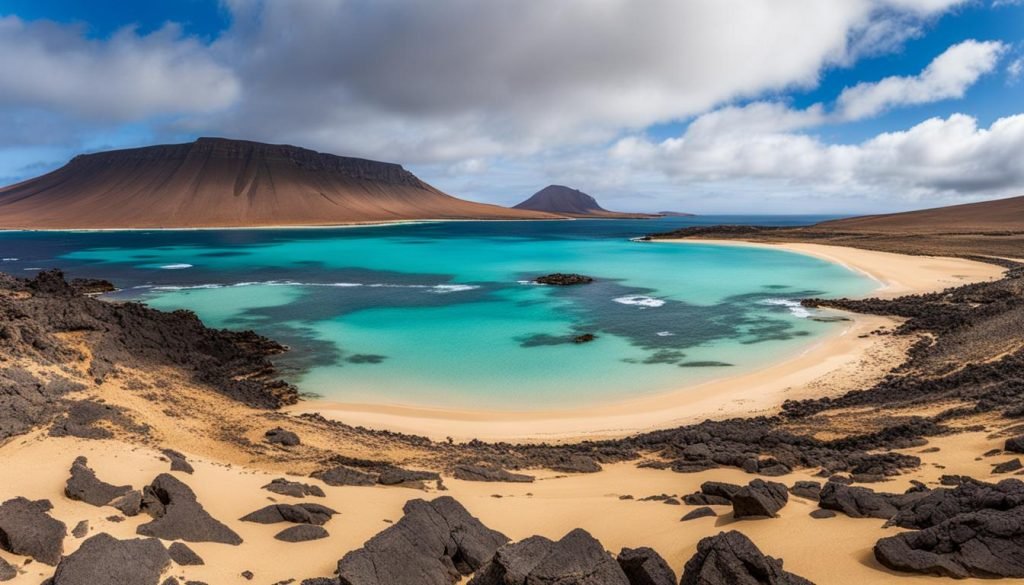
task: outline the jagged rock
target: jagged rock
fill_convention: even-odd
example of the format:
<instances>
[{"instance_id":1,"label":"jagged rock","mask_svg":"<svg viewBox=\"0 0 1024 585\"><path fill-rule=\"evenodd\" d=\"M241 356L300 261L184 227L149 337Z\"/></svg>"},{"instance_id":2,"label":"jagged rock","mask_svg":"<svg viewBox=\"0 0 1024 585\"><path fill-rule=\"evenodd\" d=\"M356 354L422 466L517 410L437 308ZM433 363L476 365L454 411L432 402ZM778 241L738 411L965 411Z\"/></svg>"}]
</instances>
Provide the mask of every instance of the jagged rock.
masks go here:
<instances>
[{"instance_id":1,"label":"jagged rock","mask_svg":"<svg viewBox=\"0 0 1024 585\"><path fill-rule=\"evenodd\" d=\"M959 515L923 530L906 532L878 540L874 548L875 557L882 564L895 570L959 578L976 577L984 578L1001 577L1024 578L1024 507L1018 507L1008 511L989 509Z\"/></svg>"},{"instance_id":2,"label":"jagged rock","mask_svg":"<svg viewBox=\"0 0 1024 585\"><path fill-rule=\"evenodd\" d=\"M431 501L415 500L408 501L404 508L405 515L396 523L367 541L362 548L348 553L338 563L339 585L451 585L461 576L471 574L493 557L496 550L509 540L502 534L487 528L450 497L444 496Z\"/></svg>"},{"instance_id":3,"label":"jagged rock","mask_svg":"<svg viewBox=\"0 0 1024 585\"><path fill-rule=\"evenodd\" d=\"M145 433L147 429L134 423L119 407L90 400L67 401L66 408L60 417L54 422L49 431L49 436L62 437L68 436L89 439L110 439L113 435L110 430L102 426L96 426L97 422L106 421L113 425L138 433Z\"/></svg>"},{"instance_id":4,"label":"jagged rock","mask_svg":"<svg viewBox=\"0 0 1024 585\"><path fill-rule=\"evenodd\" d=\"M74 460L70 471L71 475L65 485L65 495L71 499L85 502L94 506L103 506L108 504L113 500L131 491L131 486L116 486L99 480L93 470L89 468L86 457L79 456Z\"/></svg>"},{"instance_id":5,"label":"jagged rock","mask_svg":"<svg viewBox=\"0 0 1024 585\"><path fill-rule=\"evenodd\" d=\"M645 547L635 549L623 548L616 559L620 567L625 574L630 585L676 585L676 575L661 556L655 550Z\"/></svg>"},{"instance_id":6,"label":"jagged rock","mask_svg":"<svg viewBox=\"0 0 1024 585\"><path fill-rule=\"evenodd\" d=\"M842 512L851 518L877 518L887 520L891 518L902 508L910 505L926 496L927 492L916 491L903 494L896 494L876 492L868 488L851 486L830 481L821 489L819 507Z\"/></svg>"},{"instance_id":7,"label":"jagged rock","mask_svg":"<svg viewBox=\"0 0 1024 585\"><path fill-rule=\"evenodd\" d=\"M373 486L376 482L376 476L342 465L340 465L329 469L315 472L311 476L318 479L331 486Z\"/></svg>"},{"instance_id":8,"label":"jagged rock","mask_svg":"<svg viewBox=\"0 0 1024 585\"><path fill-rule=\"evenodd\" d=\"M454 477L458 480L484 482L503 482L526 483L533 482L535 478L529 475L513 473L501 468L487 467L472 465L460 464L455 467L454 472Z\"/></svg>"},{"instance_id":9,"label":"jagged rock","mask_svg":"<svg viewBox=\"0 0 1024 585\"><path fill-rule=\"evenodd\" d=\"M390 467L381 472L377 477L377 483L384 485L396 485L421 482L426 481L435 481L441 478L436 472L409 470L397 467Z\"/></svg>"},{"instance_id":10,"label":"jagged rock","mask_svg":"<svg viewBox=\"0 0 1024 585\"><path fill-rule=\"evenodd\" d=\"M796 496L815 501L819 501L820 497L821 485L819 482L811 481L797 481L790 489L790 493Z\"/></svg>"},{"instance_id":11,"label":"jagged rock","mask_svg":"<svg viewBox=\"0 0 1024 585\"><path fill-rule=\"evenodd\" d=\"M61 560L52 579L52 585L95 585L99 584L150 585L157 585L162 572L170 563L170 556L158 539L141 539L119 540L105 533L100 533L84 541L79 549Z\"/></svg>"},{"instance_id":12,"label":"jagged rock","mask_svg":"<svg viewBox=\"0 0 1024 585\"><path fill-rule=\"evenodd\" d=\"M18 569L2 558L0 558L0 582L5 582L14 579L18 574Z\"/></svg>"},{"instance_id":13,"label":"jagged rock","mask_svg":"<svg viewBox=\"0 0 1024 585\"><path fill-rule=\"evenodd\" d=\"M683 496L683 503L695 506L705 506L714 505L727 506L732 504L731 500L720 496L709 495L698 492L696 493Z\"/></svg>"},{"instance_id":14,"label":"jagged rock","mask_svg":"<svg viewBox=\"0 0 1024 585\"><path fill-rule=\"evenodd\" d=\"M788 503L788 489L784 484L756 479L734 494L732 499L734 518L763 517L774 517L779 510Z\"/></svg>"},{"instance_id":15,"label":"jagged rock","mask_svg":"<svg viewBox=\"0 0 1024 585\"><path fill-rule=\"evenodd\" d=\"M696 554L685 564L680 585L813 585L810 581L783 570L783 561L765 555L742 533L735 531L721 532L716 536L704 538L698 543Z\"/></svg>"},{"instance_id":16,"label":"jagged rock","mask_svg":"<svg viewBox=\"0 0 1024 585\"><path fill-rule=\"evenodd\" d=\"M550 469L561 472L578 473L595 473L601 471L602 467L592 458L586 455L572 454L550 465Z\"/></svg>"},{"instance_id":17,"label":"jagged rock","mask_svg":"<svg viewBox=\"0 0 1024 585\"><path fill-rule=\"evenodd\" d=\"M1005 451L1013 453L1024 453L1024 435L1019 435L1014 437L1007 439L1004 446Z\"/></svg>"},{"instance_id":18,"label":"jagged rock","mask_svg":"<svg viewBox=\"0 0 1024 585\"><path fill-rule=\"evenodd\" d=\"M194 473L194 468L187 460L185 455L177 451L170 449L163 449L162 452L170 461L171 465L171 471L178 471L190 474Z\"/></svg>"},{"instance_id":19,"label":"jagged rock","mask_svg":"<svg viewBox=\"0 0 1024 585\"><path fill-rule=\"evenodd\" d=\"M701 484L701 493L710 496L720 497L730 502L736 493L742 489L742 486L723 482L709 481Z\"/></svg>"},{"instance_id":20,"label":"jagged rock","mask_svg":"<svg viewBox=\"0 0 1024 585\"><path fill-rule=\"evenodd\" d=\"M1020 469L1024 468L1019 458L1015 458L996 465L992 468L992 473L996 474L1007 473L1020 470Z\"/></svg>"},{"instance_id":21,"label":"jagged rock","mask_svg":"<svg viewBox=\"0 0 1024 585\"><path fill-rule=\"evenodd\" d=\"M580 528L572 531L556 542L537 536L501 547L490 562L485 566L470 580L469 585L554 585L558 584L589 585L631 585L619 564L590 534Z\"/></svg>"},{"instance_id":22,"label":"jagged rock","mask_svg":"<svg viewBox=\"0 0 1024 585\"><path fill-rule=\"evenodd\" d=\"M251 580L254 578L254 574L252 571L246 570L241 573L241 576L247 580Z\"/></svg>"},{"instance_id":23,"label":"jagged rock","mask_svg":"<svg viewBox=\"0 0 1024 585\"><path fill-rule=\"evenodd\" d=\"M261 488L278 494L301 498L306 496L325 497L326 495L320 487L315 485L291 481L283 478L277 478Z\"/></svg>"},{"instance_id":24,"label":"jagged rock","mask_svg":"<svg viewBox=\"0 0 1024 585\"><path fill-rule=\"evenodd\" d=\"M275 535L274 538L285 542L296 543L327 538L330 534L321 526L317 526L306 524L294 526L285 529Z\"/></svg>"},{"instance_id":25,"label":"jagged rock","mask_svg":"<svg viewBox=\"0 0 1024 585\"><path fill-rule=\"evenodd\" d=\"M312 578L310 579L304 579L301 583L301 585L338 585L338 580L331 578Z\"/></svg>"},{"instance_id":26,"label":"jagged rock","mask_svg":"<svg viewBox=\"0 0 1024 585\"><path fill-rule=\"evenodd\" d=\"M168 552L171 559L177 564L183 566L196 566L205 564L202 558L189 547L183 543L179 542L174 542L168 548Z\"/></svg>"},{"instance_id":27,"label":"jagged rock","mask_svg":"<svg viewBox=\"0 0 1024 585\"><path fill-rule=\"evenodd\" d=\"M826 519L836 517L836 511L818 508L814 510L809 514L812 518L817 519Z\"/></svg>"},{"instance_id":28,"label":"jagged rock","mask_svg":"<svg viewBox=\"0 0 1024 585\"><path fill-rule=\"evenodd\" d=\"M138 534L157 537L166 540L183 540L189 542L217 542L234 545L241 544L242 540L235 532L209 515L197 500L194 492L186 485L170 474L164 473L156 477L151 484L143 490L143 509L155 519L136 528Z\"/></svg>"},{"instance_id":29,"label":"jagged rock","mask_svg":"<svg viewBox=\"0 0 1024 585\"><path fill-rule=\"evenodd\" d=\"M161 585L179 585L179 581L174 577L170 576L165 579Z\"/></svg>"},{"instance_id":30,"label":"jagged rock","mask_svg":"<svg viewBox=\"0 0 1024 585\"><path fill-rule=\"evenodd\" d=\"M0 548L19 555L29 556L35 560L51 566L59 563L63 550L63 540L67 533L65 524L51 517L48 513L52 508L51 502L45 500L31 501L21 496L0 504Z\"/></svg>"},{"instance_id":31,"label":"jagged rock","mask_svg":"<svg viewBox=\"0 0 1024 585\"><path fill-rule=\"evenodd\" d=\"M75 538L82 538L88 534L89 528L89 520L83 520L78 522L72 530L71 533Z\"/></svg>"},{"instance_id":32,"label":"jagged rock","mask_svg":"<svg viewBox=\"0 0 1024 585\"><path fill-rule=\"evenodd\" d=\"M141 510L143 496L141 491L137 490L133 490L112 501L110 505L120 511L126 516L133 517L139 514Z\"/></svg>"},{"instance_id":33,"label":"jagged rock","mask_svg":"<svg viewBox=\"0 0 1024 585\"><path fill-rule=\"evenodd\" d=\"M905 528L921 529L935 526L960 514L989 509L1005 511L1024 505L1024 482L1016 479L1005 479L996 484L987 483L968 478L959 478L959 484L953 489L942 488L933 490L917 500L903 507L891 520L891 524Z\"/></svg>"},{"instance_id":34,"label":"jagged rock","mask_svg":"<svg viewBox=\"0 0 1024 585\"><path fill-rule=\"evenodd\" d=\"M273 504L251 513L241 518L242 521L266 524L285 522L300 524L323 525L337 512L325 506L309 503L302 503L298 504Z\"/></svg>"},{"instance_id":35,"label":"jagged rock","mask_svg":"<svg viewBox=\"0 0 1024 585\"><path fill-rule=\"evenodd\" d=\"M269 430L265 434L265 439L268 443L286 446L297 446L301 444L300 438L296 433L279 427Z\"/></svg>"},{"instance_id":36,"label":"jagged rock","mask_svg":"<svg viewBox=\"0 0 1024 585\"><path fill-rule=\"evenodd\" d=\"M705 517L714 517L718 515L712 508L705 506L696 509L688 513L681 518L681 521L688 521Z\"/></svg>"},{"instance_id":37,"label":"jagged rock","mask_svg":"<svg viewBox=\"0 0 1024 585\"><path fill-rule=\"evenodd\" d=\"M585 275L569 273L555 273L534 278L534 282L541 284L561 286L568 286L593 283L593 278Z\"/></svg>"}]
</instances>

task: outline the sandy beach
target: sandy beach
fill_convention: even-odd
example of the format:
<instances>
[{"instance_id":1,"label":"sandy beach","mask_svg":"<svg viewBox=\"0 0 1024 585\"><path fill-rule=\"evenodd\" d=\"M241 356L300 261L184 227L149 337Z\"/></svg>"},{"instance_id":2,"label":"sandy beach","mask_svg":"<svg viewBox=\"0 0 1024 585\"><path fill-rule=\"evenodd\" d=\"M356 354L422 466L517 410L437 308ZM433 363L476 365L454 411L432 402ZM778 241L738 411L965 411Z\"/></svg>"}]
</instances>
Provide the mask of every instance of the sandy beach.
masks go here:
<instances>
[{"instance_id":1,"label":"sandy beach","mask_svg":"<svg viewBox=\"0 0 1024 585\"><path fill-rule=\"evenodd\" d=\"M288 409L292 414L315 413L353 425L416 434L440 440L450 437L460 440L564 441L621 436L637 432L697 422L710 418L721 418L774 412L785 400L839 395L857 386L877 380L902 361L913 338L870 334L878 330L892 330L900 321L887 317L843 313L850 321L796 356L757 370L647 396L568 410L546 410L510 412L422 408L413 406L339 403L321 400L306 400ZM726 240L669 240L669 244L706 244L772 247L816 257L845 266L878 281L879 287L870 295L882 298L938 291L951 286L998 279L1004 270L993 265L958 258L914 256L836 246L800 243L768 244Z\"/></svg>"},{"instance_id":2,"label":"sandy beach","mask_svg":"<svg viewBox=\"0 0 1024 585\"><path fill-rule=\"evenodd\" d=\"M750 476L734 468L687 474L638 468L632 463L609 465L599 474L569 475L540 471L532 484L486 484L443 478L448 491L379 487L332 487L306 477L289 478L322 486L327 498L297 499L268 493L260 487L283 474L192 456L195 474L174 473L196 491L200 504L244 538L240 546L199 542L188 545L205 560L205 566L173 567L172 576L219 585L275 582L332 575L336 560L400 518L402 505L410 499L451 495L487 525L516 540L537 534L556 539L575 528L584 527L614 553L624 547L650 546L659 552L677 572L692 554L699 539L727 530L741 529L768 554L785 560L785 568L820 584L853 583L864 585L934 583L934 578L895 573L877 564L870 551L877 538L899 532L898 528L882 529L883 520L836 517L819 521L808 516L817 503L794 496L776 519L734 521L728 507L715 507L719 515L680 523L680 517L694 508L639 500L657 494L681 495L698 491L702 482L712 480L746 484ZM145 514L115 522L108 519L118 511L108 507L97 507L67 499L62 490L73 458L83 454L102 480L140 487L167 470L168 463L157 451L120 442L42 437L36 432L0 447L6 477L0 485L0 501L26 494L53 501L55 515L70 525L88 519L91 535L105 531L118 538L135 538L135 527L150 520ZM874 487L900 493L915 479L936 487L943 465L984 480L990 478L990 460L975 457L1002 443L989 432L977 432L931 440L932 452L912 449L924 462L920 469ZM240 522L237 518L273 502L316 501L340 512L325 525L331 537L301 544L285 544L272 538L283 526ZM38 563L22 565L23 559L4 553L5 557L25 571L9 583L36 585L53 570ZM772 479L791 485L795 481L813 479L806 471ZM68 537L65 553L73 552L83 540ZM253 582L241 577L243 570L255 573ZM966 585L988 581L963 580Z\"/></svg>"}]
</instances>

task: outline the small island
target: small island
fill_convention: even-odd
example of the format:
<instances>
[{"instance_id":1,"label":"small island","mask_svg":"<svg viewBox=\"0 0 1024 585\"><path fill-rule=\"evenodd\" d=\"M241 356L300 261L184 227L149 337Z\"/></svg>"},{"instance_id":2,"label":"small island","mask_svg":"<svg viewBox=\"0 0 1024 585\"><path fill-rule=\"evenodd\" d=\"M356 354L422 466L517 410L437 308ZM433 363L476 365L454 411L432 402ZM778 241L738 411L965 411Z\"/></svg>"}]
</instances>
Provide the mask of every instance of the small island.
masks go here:
<instances>
[{"instance_id":1,"label":"small island","mask_svg":"<svg viewBox=\"0 0 1024 585\"><path fill-rule=\"evenodd\" d=\"M533 282L540 284L562 286L568 286L592 283L594 279L588 276L572 273L555 273L535 278Z\"/></svg>"}]
</instances>

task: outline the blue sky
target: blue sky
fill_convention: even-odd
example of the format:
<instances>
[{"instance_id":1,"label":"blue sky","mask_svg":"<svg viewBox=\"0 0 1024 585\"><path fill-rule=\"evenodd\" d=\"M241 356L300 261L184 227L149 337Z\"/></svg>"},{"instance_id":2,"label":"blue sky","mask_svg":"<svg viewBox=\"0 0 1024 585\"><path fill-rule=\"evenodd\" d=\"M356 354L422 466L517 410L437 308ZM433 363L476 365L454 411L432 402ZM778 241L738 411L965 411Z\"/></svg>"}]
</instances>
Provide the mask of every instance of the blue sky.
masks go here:
<instances>
[{"instance_id":1,"label":"blue sky","mask_svg":"<svg viewBox=\"0 0 1024 585\"><path fill-rule=\"evenodd\" d=\"M642 211L853 213L908 209L1024 194L1024 0L851 0L839 4L802 0L665 1L566 0L558 5L517 0L420 2L397 0L154 0L128 3L109 0L0 0L0 68L0 184L18 181L55 168L79 152L186 140L213 135L295 144L327 152L399 162L452 195L512 205L548 183L570 184L594 195L609 207Z\"/></svg>"}]
</instances>

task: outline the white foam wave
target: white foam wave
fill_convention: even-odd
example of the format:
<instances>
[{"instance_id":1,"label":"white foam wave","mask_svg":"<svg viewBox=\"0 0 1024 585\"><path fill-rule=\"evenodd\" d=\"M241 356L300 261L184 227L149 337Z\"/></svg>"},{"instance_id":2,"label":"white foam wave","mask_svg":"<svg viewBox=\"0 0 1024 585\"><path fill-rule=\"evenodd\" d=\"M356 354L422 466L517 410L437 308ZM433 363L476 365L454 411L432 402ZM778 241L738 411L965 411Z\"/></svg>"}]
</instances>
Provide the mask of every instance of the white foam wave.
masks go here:
<instances>
[{"instance_id":1,"label":"white foam wave","mask_svg":"<svg viewBox=\"0 0 1024 585\"><path fill-rule=\"evenodd\" d=\"M768 299L761 301L762 304L776 306L781 306L786 307L793 316L799 318L808 318L811 316L811 312L806 308L802 306L800 302L789 299Z\"/></svg>"},{"instance_id":2,"label":"white foam wave","mask_svg":"<svg viewBox=\"0 0 1024 585\"><path fill-rule=\"evenodd\" d=\"M192 268L193 266L192 264L182 263L175 263L171 264L160 266L161 269L168 270L178 270Z\"/></svg>"},{"instance_id":3,"label":"white foam wave","mask_svg":"<svg viewBox=\"0 0 1024 585\"><path fill-rule=\"evenodd\" d=\"M460 292L478 289L480 286L463 284L442 284L431 287L430 292L441 294Z\"/></svg>"},{"instance_id":4,"label":"white foam wave","mask_svg":"<svg viewBox=\"0 0 1024 585\"><path fill-rule=\"evenodd\" d=\"M19 260L18 258L12 257L6 257L1 259L4 262L10 262Z\"/></svg>"},{"instance_id":5,"label":"white foam wave","mask_svg":"<svg viewBox=\"0 0 1024 585\"><path fill-rule=\"evenodd\" d=\"M134 288L148 288L153 290L166 291L198 290L205 289L235 288L257 286L283 286L316 287L351 288L364 286L374 288L401 288L422 289L426 292L444 294L472 290L481 288L477 285L459 284L443 284L433 285L419 284L365 283L344 282L324 283L314 283L289 280L270 280L268 281L247 281L231 284L208 283L191 285L141 285Z\"/></svg>"},{"instance_id":6,"label":"white foam wave","mask_svg":"<svg viewBox=\"0 0 1024 585\"><path fill-rule=\"evenodd\" d=\"M676 334L675 333L668 331L661 331L656 333L657 336L662 337L668 337L673 336Z\"/></svg>"},{"instance_id":7,"label":"white foam wave","mask_svg":"<svg viewBox=\"0 0 1024 585\"><path fill-rule=\"evenodd\" d=\"M618 297L613 299L613 301L622 304L639 306L643 308L655 308L663 306L666 301L642 295L630 295L628 296Z\"/></svg>"}]
</instances>

